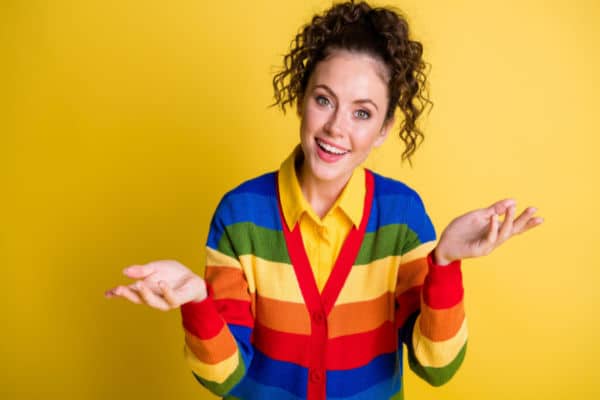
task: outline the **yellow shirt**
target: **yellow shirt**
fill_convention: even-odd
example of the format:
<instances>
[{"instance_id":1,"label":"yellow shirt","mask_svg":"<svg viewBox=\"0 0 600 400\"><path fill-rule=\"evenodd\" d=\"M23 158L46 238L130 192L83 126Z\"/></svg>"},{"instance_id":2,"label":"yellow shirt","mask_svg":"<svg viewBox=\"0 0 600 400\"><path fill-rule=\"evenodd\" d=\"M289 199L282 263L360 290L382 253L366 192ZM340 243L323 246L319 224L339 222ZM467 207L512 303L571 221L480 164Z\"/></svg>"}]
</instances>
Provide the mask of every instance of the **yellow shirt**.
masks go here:
<instances>
[{"instance_id":1,"label":"yellow shirt","mask_svg":"<svg viewBox=\"0 0 600 400\"><path fill-rule=\"evenodd\" d=\"M334 204L325 216L321 219L314 211L303 195L295 169L295 161L302 150L298 146L282 164L278 176L278 182L283 214L285 222L291 231L299 221L303 242L319 291L322 291L331 272L336 259L345 240L352 226L359 226L362 218L365 192L365 172L363 167L356 168L347 184Z\"/></svg>"}]
</instances>

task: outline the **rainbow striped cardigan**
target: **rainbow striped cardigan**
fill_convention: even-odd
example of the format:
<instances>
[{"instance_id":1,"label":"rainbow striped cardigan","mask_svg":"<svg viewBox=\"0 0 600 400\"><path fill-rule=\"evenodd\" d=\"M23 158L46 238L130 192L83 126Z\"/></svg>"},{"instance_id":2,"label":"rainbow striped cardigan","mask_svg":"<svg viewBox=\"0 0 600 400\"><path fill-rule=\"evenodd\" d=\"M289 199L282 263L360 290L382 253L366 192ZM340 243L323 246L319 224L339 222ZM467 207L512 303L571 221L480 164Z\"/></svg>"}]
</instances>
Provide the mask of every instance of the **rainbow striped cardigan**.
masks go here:
<instances>
[{"instance_id":1,"label":"rainbow striped cardigan","mask_svg":"<svg viewBox=\"0 0 600 400\"><path fill-rule=\"evenodd\" d=\"M182 321L185 332L185 357L197 381L214 393L227 399L276 399L281 400L318 399L403 399L402 343L407 347L410 368L433 386L443 384L456 372L465 355L467 338L460 260L445 266L433 265L432 253L435 243L435 231L418 194L406 185L367 170L365 205L361 225L351 229L323 291L319 293L302 242L298 224L291 232L283 221L277 191L277 173L273 172L245 182L224 196L213 217L208 238L205 277L209 287L209 297L201 302L190 302L181 306Z\"/></svg>"}]
</instances>

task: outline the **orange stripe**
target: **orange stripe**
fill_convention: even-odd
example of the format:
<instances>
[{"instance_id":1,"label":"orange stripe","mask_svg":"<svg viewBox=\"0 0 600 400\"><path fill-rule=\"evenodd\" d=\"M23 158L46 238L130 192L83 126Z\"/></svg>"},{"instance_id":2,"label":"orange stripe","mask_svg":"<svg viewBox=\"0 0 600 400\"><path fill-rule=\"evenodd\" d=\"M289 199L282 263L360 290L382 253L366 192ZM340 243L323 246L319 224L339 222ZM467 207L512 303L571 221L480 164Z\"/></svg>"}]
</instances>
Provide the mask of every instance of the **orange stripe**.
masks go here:
<instances>
[{"instance_id":1,"label":"orange stripe","mask_svg":"<svg viewBox=\"0 0 600 400\"><path fill-rule=\"evenodd\" d=\"M445 309L432 309L422 302L421 306L420 329L423 335L433 341L442 341L447 340L455 336L461 327L465 317L464 304L461 300L461 302L452 307Z\"/></svg>"},{"instance_id":2,"label":"orange stripe","mask_svg":"<svg viewBox=\"0 0 600 400\"><path fill-rule=\"evenodd\" d=\"M204 340L198 338L184 329L185 331L185 341L188 347L201 362L208 364L216 364L232 356L237 349L235 341L229 330L225 327L214 337L210 339Z\"/></svg>"},{"instance_id":3,"label":"orange stripe","mask_svg":"<svg viewBox=\"0 0 600 400\"><path fill-rule=\"evenodd\" d=\"M393 293L388 292L372 300L362 302L348 303L335 306L332 310L328 318L329 334L329 338L333 338L351 334L362 333L376 329L382 325L387 321L393 321L395 304Z\"/></svg>"},{"instance_id":4,"label":"orange stripe","mask_svg":"<svg viewBox=\"0 0 600 400\"><path fill-rule=\"evenodd\" d=\"M248 301L250 300L250 296L247 283L244 274L242 270L235 268L227 267L207 266L205 272L205 278L207 282L212 288L214 295L214 299L230 299Z\"/></svg>"},{"instance_id":5,"label":"orange stripe","mask_svg":"<svg viewBox=\"0 0 600 400\"><path fill-rule=\"evenodd\" d=\"M299 303L293 303L257 296L256 307L256 318L262 325L274 330L287 333L310 335L311 331L311 322L307 310L306 305Z\"/></svg>"},{"instance_id":6,"label":"orange stripe","mask_svg":"<svg viewBox=\"0 0 600 400\"><path fill-rule=\"evenodd\" d=\"M426 258L420 258L404 264L401 264L398 269L396 291L396 295L399 296L404 292L416 286L424 285L423 284L428 271L428 264Z\"/></svg>"}]
</instances>

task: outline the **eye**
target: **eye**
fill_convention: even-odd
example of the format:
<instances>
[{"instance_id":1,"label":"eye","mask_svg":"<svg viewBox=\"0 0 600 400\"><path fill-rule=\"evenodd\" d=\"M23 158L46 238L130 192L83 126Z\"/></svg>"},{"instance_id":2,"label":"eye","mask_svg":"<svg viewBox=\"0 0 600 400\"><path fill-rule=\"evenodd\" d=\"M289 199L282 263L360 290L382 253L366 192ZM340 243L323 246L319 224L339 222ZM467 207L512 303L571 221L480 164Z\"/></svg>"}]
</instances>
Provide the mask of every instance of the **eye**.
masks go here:
<instances>
[{"instance_id":1,"label":"eye","mask_svg":"<svg viewBox=\"0 0 600 400\"><path fill-rule=\"evenodd\" d=\"M320 95L316 97L316 101L319 105L326 106L330 104L329 100L325 97L321 95Z\"/></svg>"},{"instance_id":2,"label":"eye","mask_svg":"<svg viewBox=\"0 0 600 400\"><path fill-rule=\"evenodd\" d=\"M355 111L355 116L360 119L364 119L365 120L370 118L370 113L367 111L362 109L360 110Z\"/></svg>"}]
</instances>

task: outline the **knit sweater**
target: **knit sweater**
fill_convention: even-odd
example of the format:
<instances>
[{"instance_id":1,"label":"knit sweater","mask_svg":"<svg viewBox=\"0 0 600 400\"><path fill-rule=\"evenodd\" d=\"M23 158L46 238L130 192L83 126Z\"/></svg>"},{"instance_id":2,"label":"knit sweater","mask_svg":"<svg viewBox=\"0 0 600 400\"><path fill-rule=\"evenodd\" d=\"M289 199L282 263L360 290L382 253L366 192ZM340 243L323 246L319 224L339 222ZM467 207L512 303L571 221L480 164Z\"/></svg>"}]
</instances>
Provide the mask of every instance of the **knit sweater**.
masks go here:
<instances>
[{"instance_id":1,"label":"knit sweater","mask_svg":"<svg viewBox=\"0 0 600 400\"><path fill-rule=\"evenodd\" d=\"M429 383L439 385L449 380L462 362L466 349L467 335L460 261L444 266L435 265L432 256L436 238L434 229L419 195L405 184L367 171L363 218L359 227L352 227L323 291L319 294L302 241L298 224L291 232L283 221L277 190L277 173L273 172L248 181L226 194L218 206L211 223L207 244L206 279L210 294L203 302L191 302L180 306L185 333L185 357L197 381L214 393L227 399L312 399L403 399L403 342L407 349L410 368Z\"/></svg>"}]
</instances>

